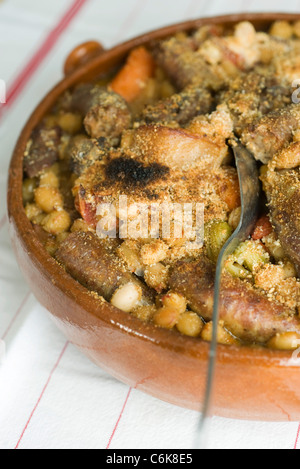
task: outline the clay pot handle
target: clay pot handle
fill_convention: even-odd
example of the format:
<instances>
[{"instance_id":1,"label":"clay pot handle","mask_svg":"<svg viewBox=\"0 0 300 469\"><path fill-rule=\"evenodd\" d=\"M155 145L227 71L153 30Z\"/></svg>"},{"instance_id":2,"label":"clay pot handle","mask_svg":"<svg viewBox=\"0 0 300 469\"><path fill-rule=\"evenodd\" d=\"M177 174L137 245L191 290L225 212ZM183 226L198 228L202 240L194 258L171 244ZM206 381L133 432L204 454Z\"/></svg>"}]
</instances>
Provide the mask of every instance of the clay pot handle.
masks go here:
<instances>
[{"instance_id":1,"label":"clay pot handle","mask_svg":"<svg viewBox=\"0 0 300 469\"><path fill-rule=\"evenodd\" d=\"M83 65L87 63L94 58L104 52L104 48L99 42L95 41L90 41L79 45L69 54L65 62L64 67L64 72L65 76L69 75L77 69Z\"/></svg>"}]
</instances>

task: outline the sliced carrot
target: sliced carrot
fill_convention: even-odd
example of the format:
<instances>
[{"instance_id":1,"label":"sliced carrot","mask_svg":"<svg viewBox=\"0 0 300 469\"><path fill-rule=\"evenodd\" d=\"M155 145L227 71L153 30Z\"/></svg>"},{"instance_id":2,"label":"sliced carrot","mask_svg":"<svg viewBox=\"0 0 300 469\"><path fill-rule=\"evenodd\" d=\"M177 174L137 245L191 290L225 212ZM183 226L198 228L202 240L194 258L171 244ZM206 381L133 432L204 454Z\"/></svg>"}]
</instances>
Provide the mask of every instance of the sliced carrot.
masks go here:
<instances>
[{"instance_id":1,"label":"sliced carrot","mask_svg":"<svg viewBox=\"0 0 300 469\"><path fill-rule=\"evenodd\" d=\"M257 221L252 237L253 240L260 240L265 237L272 233L273 229L272 225L267 215L264 215Z\"/></svg>"},{"instance_id":2,"label":"sliced carrot","mask_svg":"<svg viewBox=\"0 0 300 469\"><path fill-rule=\"evenodd\" d=\"M119 94L128 102L130 102L137 98L144 87L149 78L153 77L155 70L155 63L151 54L142 45L140 47L133 49L130 53L124 66L123 67L112 81L109 86L110 89Z\"/></svg>"}]
</instances>

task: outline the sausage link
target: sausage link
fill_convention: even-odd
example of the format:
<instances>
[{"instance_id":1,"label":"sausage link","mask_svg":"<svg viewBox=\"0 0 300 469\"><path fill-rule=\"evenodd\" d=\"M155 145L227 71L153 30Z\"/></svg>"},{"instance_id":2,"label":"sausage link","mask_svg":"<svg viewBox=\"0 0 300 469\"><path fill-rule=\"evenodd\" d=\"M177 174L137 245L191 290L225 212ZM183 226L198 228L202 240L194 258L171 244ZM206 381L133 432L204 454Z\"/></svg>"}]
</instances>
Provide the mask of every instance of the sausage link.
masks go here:
<instances>
[{"instance_id":1,"label":"sausage link","mask_svg":"<svg viewBox=\"0 0 300 469\"><path fill-rule=\"evenodd\" d=\"M57 261L63 265L68 273L82 285L104 297L109 302L113 295L118 288L129 283L133 283L139 285L142 290L143 300L146 304L150 304L155 300L150 289L129 272L121 261L114 253L113 249L111 250L93 233L76 232L69 235L67 239L62 243L56 254Z\"/></svg>"},{"instance_id":2,"label":"sausage link","mask_svg":"<svg viewBox=\"0 0 300 469\"><path fill-rule=\"evenodd\" d=\"M291 332L300 333L300 319L294 315L293 311L275 302L271 302L264 294L254 288L248 283L237 278L233 278L228 274L223 274L220 304L220 318L228 330L237 337L246 342L266 344L276 333ZM203 257L198 261L189 262L181 261L174 266L170 274L169 287L185 296L191 309L200 315L207 321L212 320L214 287L215 265Z\"/></svg>"}]
</instances>

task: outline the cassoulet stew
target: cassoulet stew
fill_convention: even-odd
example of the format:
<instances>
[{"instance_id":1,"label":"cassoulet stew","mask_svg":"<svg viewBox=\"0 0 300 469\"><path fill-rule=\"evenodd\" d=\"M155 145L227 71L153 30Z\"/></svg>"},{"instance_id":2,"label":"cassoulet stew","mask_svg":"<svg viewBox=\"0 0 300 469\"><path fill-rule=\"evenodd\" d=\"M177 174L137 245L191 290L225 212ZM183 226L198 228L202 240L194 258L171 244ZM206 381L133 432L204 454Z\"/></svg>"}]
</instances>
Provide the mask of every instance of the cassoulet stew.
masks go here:
<instances>
[{"instance_id":1,"label":"cassoulet stew","mask_svg":"<svg viewBox=\"0 0 300 469\"><path fill-rule=\"evenodd\" d=\"M24 156L23 198L26 213L44 247L72 277L90 290L91 294L144 321L207 341L211 340L215 266L220 250L238 225L241 211L239 185L230 143L233 138L238 138L256 158L263 189L260 212L254 232L227 260L223 276L218 339L221 344L250 344L282 349L296 349L300 344L300 106L295 82L300 76L300 23L275 22L268 32L256 31L250 22L241 22L231 31L219 26L205 26L188 34L183 33L133 49L122 66L92 83L83 83L65 93L32 134ZM195 230L182 229L183 215L195 206L202 210L189 212L190 226L201 219L201 243Z\"/></svg>"}]
</instances>

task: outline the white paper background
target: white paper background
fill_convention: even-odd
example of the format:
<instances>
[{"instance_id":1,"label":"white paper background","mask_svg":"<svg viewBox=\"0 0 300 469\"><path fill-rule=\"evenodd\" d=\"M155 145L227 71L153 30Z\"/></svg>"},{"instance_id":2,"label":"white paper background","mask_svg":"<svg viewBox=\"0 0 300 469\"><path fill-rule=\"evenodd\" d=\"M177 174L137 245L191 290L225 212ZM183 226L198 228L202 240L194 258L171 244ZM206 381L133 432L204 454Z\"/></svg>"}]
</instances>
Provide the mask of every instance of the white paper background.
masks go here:
<instances>
[{"instance_id":1,"label":"white paper background","mask_svg":"<svg viewBox=\"0 0 300 469\"><path fill-rule=\"evenodd\" d=\"M6 183L9 160L17 137L28 116L42 97L62 77L62 65L67 54L76 45L90 39L100 40L107 48L126 39L158 27L192 18L217 14L246 11L288 11L299 12L300 0L292 0L288 2L260 0L210 0L88 0L32 76L11 107L6 108L0 120L0 326L0 338L6 344L6 354L0 365L0 449L74 449L78 448L89 449L115 448L124 449L188 449L192 447L199 414L164 403L130 388L114 379L93 364L70 345L52 323L47 313L34 299L20 273L12 252L4 219L6 208ZM73 0L44 2L37 0L5 0L0 3L0 79L6 79L8 89L64 13L73 4ZM298 446L299 423L280 423L246 422L213 418L208 447L218 449L292 449Z\"/></svg>"}]
</instances>

